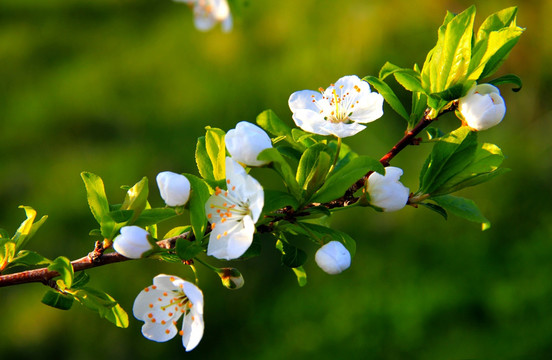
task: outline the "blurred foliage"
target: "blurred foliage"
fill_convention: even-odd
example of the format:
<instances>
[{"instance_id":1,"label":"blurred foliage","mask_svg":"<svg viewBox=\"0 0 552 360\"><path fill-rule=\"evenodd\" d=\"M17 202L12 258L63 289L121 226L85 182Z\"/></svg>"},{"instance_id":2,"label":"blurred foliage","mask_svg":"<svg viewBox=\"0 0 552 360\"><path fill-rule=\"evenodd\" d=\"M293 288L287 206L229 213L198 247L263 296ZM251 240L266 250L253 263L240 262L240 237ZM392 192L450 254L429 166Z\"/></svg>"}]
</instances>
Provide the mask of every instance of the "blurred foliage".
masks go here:
<instances>
[{"instance_id":1,"label":"blurred foliage","mask_svg":"<svg viewBox=\"0 0 552 360\"><path fill-rule=\"evenodd\" d=\"M194 30L190 8L170 1L55 0L46 2L4 0L0 5L0 197L0 225L13 234L23 216L17 205L29 205L50 217L30 246L51 259L61 255L77 259L94 248L87 232L94 227L79 174L84 170L101 175L109 198L123 198L119 184L132 185L145 175L150 179L151 201L155 201L154 175L163 170L195 173L194 146L206 125L228 129L241 120L253 122L258 113L269 107L292 125L287 99L293 91L324 86L346 74L375 75L386 60L404 67L423 62L425 53L432 47L446 9L458 13L474 2L468 1L351 0L249 1L235 17L235 28L229 35L216 29L206 34ZM548 278L552 270L551 146L552 112L549 97L552 82L551 1L477 1L476 27L488 14L511 5L519 5L519 25L528 29L497 76L515 72L524 80L524 89L516 95L506 87L501 88L508 110L503 124L481 134L482 139L498 144L507 156L504 165L513 171L477 189L465 190L493 223L492 229L482 233L477 225L455 218L446 221L426 210L409 208L397 213L381 214L362 209L336 215L333 224L357 240L358 250L351 269L336 277L325 274L312 262L314 248L307 243L309 284L301 289L292 274L280 266L277 250L266 246L261 257L236 265L245 276L246 286L233 293L220 286L217 275L199 267L206 304L206 334L197 349L186 355L178 339L159 345L140 336L141 322L130 319L130 329L119 329L76 306L68 313L40 304L45 287L33 284L0 289L1 322L0 349L3 358L96 359L105 355L123 360L169 356L190 358L267 359L314 357L321 359L547 358L552 352L552 284ZM135 296L160 272L192 277L185 267L151 262L131 262L90 270L92 286L104 289L130 311ZM385 116L348 142L357 152L379 158L402 136L404 122L387 107ZM429 149L423 145L403 152L392 164L406 169L402 181L413 190L417 185L417 174ZM458 122L453 116L440 118L440 127L452 129ZM269 172L254 170L259 177Z\"/></svg>"}]
</instances>

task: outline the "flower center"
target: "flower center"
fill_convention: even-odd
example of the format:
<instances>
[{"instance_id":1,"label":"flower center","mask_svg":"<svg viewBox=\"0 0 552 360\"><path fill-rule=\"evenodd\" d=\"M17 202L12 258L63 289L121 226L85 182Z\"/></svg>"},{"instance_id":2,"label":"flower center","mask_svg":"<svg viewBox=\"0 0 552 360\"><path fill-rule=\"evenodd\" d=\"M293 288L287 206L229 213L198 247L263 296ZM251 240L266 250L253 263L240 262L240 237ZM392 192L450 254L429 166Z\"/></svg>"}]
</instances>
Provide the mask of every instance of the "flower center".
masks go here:
<instances>
[{"instance_id":1,"label":"flower center","mask_svg":"<svg viewBox=\"0 0 552 360\"><path fill-rule=\"evenodd\" d=\"M216 204L212 204L209 206L213 209L216 209L216 213L219 215L221 224L225 222L229 219L235 216L235 220L239 221L247 215L251 215L251 211L249 208L249 200L238 199L233 196L232 192L222 190L217 186L214 194L224 200ZM231 186L229 179L227 182L229 189L235 190L235 186ZM208 218L211 219L211 214L208 214Z\"/></svg>"},{"instance_id":2,"label":"flower center","mask_svg":"<svg viewBox=\"0 0 552 360\"><path fill-rule=\"evenodd\" d=\"M323 88L318 88L322 95L322 98L319 102L313 94L312 96L312 102L320 109L319 113L323 115L324 119L332 123L351 123L350 117L353 113L354 106L360 102L349 92L345 90L343 84L336 89L335 85L331 83L330 88L332 89L330 97L326 96L327 90L325 92ZM360 89L356 84L353 88L356 92L360 93Z\"/></svg>"}]
</instances>

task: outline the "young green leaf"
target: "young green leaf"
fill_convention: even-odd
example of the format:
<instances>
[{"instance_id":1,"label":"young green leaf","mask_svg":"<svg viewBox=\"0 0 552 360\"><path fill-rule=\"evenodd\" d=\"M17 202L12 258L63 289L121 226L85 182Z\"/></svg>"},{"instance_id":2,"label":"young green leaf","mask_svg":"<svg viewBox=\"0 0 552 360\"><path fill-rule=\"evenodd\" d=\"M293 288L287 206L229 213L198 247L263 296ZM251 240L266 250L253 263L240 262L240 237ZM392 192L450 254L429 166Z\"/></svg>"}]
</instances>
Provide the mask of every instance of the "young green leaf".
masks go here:
<instances>
[{"instance_id":1,"label":"young green leaf","mask_svg":"<svg viewBox=\"0 0 552 360\"><path fill-rule=\"evenodd\" d=\"M136 220L141 213L146 207L149 193L148 183L148 179L144 176L140 181L135 184L132 188L128 189L125 198L121 207L121 210L132 210L133 214L129 222L131 224Z\"/></svg>"},{"instance_id":2,"label":"young green leaf","mask_svg":"<svg viewBox=\"0 0 552 360\"><path fill-rule=\"evenodd\" d=\"M4 241L0 243L0 272L4 270L9 264L15 256L16 248L16 244L12 241Z\"/></svg>"},{"instance_id":3,"label":"young green leaf","mask_svg":"<svg viewBox=\"0 0 552 360\"><path fill-rule=\"evenodd\" d=\"M41 266L48 265L52 263L52 261L41 255L35 252L28 250L20 250L10 263L10 267L17 266ZM0 257L1 259L1 254Z\"/></svg>"},{"instance_id":4,"label":"young green leaf","mask_svg":"<svg viewBox=\"0 0 552 360\"><path fill-rule=\"evenodd\" d=\"M188 260L192 259L204 251L203 247L201 245L201 240L195 240L191 241L187 239L178 238L176 244L176 252L179 258L183 260Z\"/></svg>"},{"instance_id":5,"label":"young green leaf","mask_svg":"<svg viewBox=\"0 0 552 360\"><path fill-rule=\"evenodd\" d=\"M43 216L38 222L34 223L35 218L37 213L32 207L26 206L21 206L18 208L24 208L27 218L20 226L12 238L12 240L16 245L16 249L20 249L24 248L27 243L31 238L47 219L47 216Z\"/></svg>"},{"instance_id":6,"label":"young green leaf","mask_svg":"<svg viewBox=\"0 0 552 360\"><path fill-rule=\"evenodd\" d=\"M73 294L76 300L89 309L98 313L101 318L104 318L117 326L117 327L124 328L128 327L129 323L128 319L128 315L115 299L108 294L100 290L94 289L88 287L84 287L81 289L76 290Z\"/></svg>"},{"instance_id":7,"label":"young green leaf","mask_svg":"<svg viewBox=\"0 0 552 360\"><path fill-rule=\"evenodd\" d=\"M294 141L291 131L293 130L283 122L274 112L275 111L269 109L264 111L256 117L256 121L258 125L274 137L283 137L284 139L290 146L299 151L303 151L305 148L304 146Z\"/></svg>"},{"instance_id":8,"label":"young green leaf","mask_svg":"<svg viewBox=\"0 0 552 360\"><path fill-rule=\"evenodd\" d=\"M286 266L291 268L295 268L303 265L307 258L307 254L302 250L288 243L285 238L277 241L275 246L282 254L281 260L282 264Z\"/></svg>"},{"instance_id":9,"label":"young green leaf","mask_svg":"<svg viewBox=\"0 0 552 360\"><path fill-rule=\"evenodd\" d=\"M203 137L199 137L197 142L195 154L195 158L198 169L201 176L207 180L215 181L215 178L213 172L213 165L209 156L208 152L207 154L206 142L204 135Z\"/></svg>"},{"instance_id":10,"label":"young green leaf","mask_svg":"<svg viewBox=\"0 0 552 360\"><path fill-rule=\"evenodd\" d=\"M60 256L53 260L51 264L46 268L50 271L54 271L58 273L60 278L64 283L67 288L71 288L73 282L74 272L73 267L70 260L66 257Z\"/></svg>"},{"instance_id":11,"label":"young green leaf","mask_svg":"<svg viewBox=\"0 0 552 360\"><path fill-rule=\"evenodd\" d=\"M271 165L282 178L286 186L290 192L297 200L301 201L302 197L302 192L295 178L293 171L287 162L275 147L263 150L259 155L257 159L262 160L270 161L273 163Z\"/></svg>"},{"instance_id":12,"label":"young green leaf","mask_svg":"<svg viewBox=\"0 0 552 360\"><path fill-rule=\"evenodd\" d=\"M43 304L62 310L68 310L72 307L74 300L73 296L69 294L63 294L59 292L52 290L48 290L44 295L41 301Z\"/></svg>"},{"instance_id":13,"label":"young green leaf","mask_svg":"<svg viewBox=\"0 0 552 360\"><path fill-rule=\"evenodd\" d=\"M304 287L307 283L307 275L303 267L304 266L301 266L292 268L290 269L293 271L297 278L298 283L300 287Z\"/></svg>"},{"instance_id":14,"label":"young green leaf","mask_svg":"<svg viewBox=\"0 0 552 360\"><path fill-rule=\"evenodd\" d=\"M349 163L339 170L331 173L329 177L321 188L315 194L311 202L325 203L343 196L350 187L370 171L375 171L381 174L385 174L385 170L383 166L378 160L365 156L358 156L350 161Z\"/></svg>"},{"instance_id":15,"label":"young green leaf","mask_svg":"<svg viewBox=\"0 0 552 360\"><path fill-rule=\"evenodd\" d=\"M172 208L155 208L153 209L145 209L137 219L134 223L134 225L144 228L147 226L155 225L161 222L172 218L178 216L177 212ZM155 237L153 233L151 235Z\"/></svg>"},{"instance_id":16,"label":"young green leaf","mask_svg":"<svg viewBox=\"0 0 552 360\"><path fill-rule=\"evenodd\" d=\"M480 223L482 224L482 230L486 230L490 227L490 223L488 219L485 218L475 203L471 200L460 197L449 195L445 195L441 196L433 197L430 199L454 215L458 216L470 221Z\"/></svg>"},{"instance_id":17,"label":"young green leaf","mask_svg":"<svg viewBox=\"0 0 552 360\"><path fill-rule=\"evenodd\" d=\"M270 214L270 213L283 208L289 206L296 210L299 205L298 201L292 196L288 193L280 191L268 189L264 189L264 199L263 214L266 215ZM261 214L261 218L263 217Z\"/></svg>"},{"instance_id":18,"label":"young green leaf","mask_svg":"<svg viewBox=\"0 0 552 360\"><path fill-rule=\"evenodd\" d=\"M187 226L179 226L172 229L167 232L163 237L163 239L166 239L181 235L191 230L191 226L189 225L185 225Z\"/></svg>"},{"instance_id":19,"label":"young green leaf","mask_svg":"<svg viewBox=\"0 0 552 360\"><path fill-rule=\"evenodd\" d=\"M190 197L190 219L195 238L201 240L206 230L207 224L207 220L205 212L205 204L209 198L212 191L205 181L195 176L190 174L184 174L190 182L192 190Z\"/></svg>"},{"instance_id":20,"label":"young green leaf","mask_svg":"<svg viewBox=\"0 0 552 360\"><path fill-rule=\"evenodd\" d=\"M515 92L519 92L522 88L522 80L517 76L513 74L508 74L492 80L488 82L490 84L496 86L504 84L513 84L517 86L518 87L511 89Z\"/></svg>"},{"instance_id":21,"label":"young green leaf","mask_svg":"<svg viewBox=\"0 0 552 360\"><path fill-rule=\"evenodd\" d=\"M372 76L367 76L362 79L369 83L380 93L395 112L408 121L409 117L407 112L399 99L395 94L391 88L383 81L376 77Z\"/></svg>"},{"instance_id":22,"label":"young green leaf","mask_svg":"<svg viewBox=\"0 0 552 360\"><path fill-rule=\"evenodd\" d=\"M208 126L206 128L205 143L206 141L206 150L209 157L211 161L213 169L213 176L215 180L220 180L225 179L225 160L226 156L225 133L223 130L216 128L212 128Z\"/></svg>"}]
</instances>

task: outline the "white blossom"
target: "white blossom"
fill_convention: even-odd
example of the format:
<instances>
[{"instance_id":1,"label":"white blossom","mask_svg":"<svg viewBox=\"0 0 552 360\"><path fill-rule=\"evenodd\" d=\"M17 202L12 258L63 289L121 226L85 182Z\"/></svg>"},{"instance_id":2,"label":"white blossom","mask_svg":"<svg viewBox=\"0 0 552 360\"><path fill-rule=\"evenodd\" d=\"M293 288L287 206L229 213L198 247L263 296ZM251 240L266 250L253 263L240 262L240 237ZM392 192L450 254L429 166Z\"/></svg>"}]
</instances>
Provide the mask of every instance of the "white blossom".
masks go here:
<instances>
[{"instance_id":1,"label":"white blossom","mask_svg":"<svg viewBox=\"0 0 552 360\"><path fill-rule=\"evenodd\" d=\"M189 199L191 188L190 182L184 175L178 174L169 171L165 171L158 174L156 178L160 193L161 196L168 206L181 206L186 204Z\"/></svg>"},{"instance_id":2,"label":"white blossom","mask_svg":"<svg viewBox=\"0 0 552 360\"><path fill-rule=\"evenodd\" d=\"M178 333L182 336L182 341L186 351L190 351L196 347L202 338L204 330L203 313L203 293L197 286L176 276L161 274L153 278L153 285L147 287L140 292L135 301L133 307L134 316L145 323L142 327L142 332L145 337L156 342L164 342L170 340ZM183 316L182 330L178 331L177 321Z\"/></svg>"},{"instance_id":3,"label":"white blossom","mask_svg":"<svg viewBox=\"0 0 552 360\"><path fill-rule=\"evenodd\" d=\"M221 23L223 32L228 32L232 29L233 21L227 0L174 0L177 2L182 2L194 7L193 8L194 16L194 23L196 28L201 31L207 31L213 28L217 23Z\"/></svg>"},{"instance_id":4,"label":"white blossom","mask_svg":"<svg viewBox=\"0 0 552 360\"><path fill-rule=\"evenodd\" d=\"M405 206L409 197L409 189L402 184L399 180L403 174L403 170L396 167L389 166L385 168L385 176L375 172L370 175L367 188L371 204L388 212L399 210Z\"/></svg>"},{"instance_id":5,"label":"white blossom","mask_svg":"<svg viewBox=\"0 0 552 360\"><path fill-rule=\"evenodd\" d=\"M499 89L492 85L488 84L480 84L472 87L465 96L459 99L458 109L464 119L465 123L472 129L478 131L485 130L501 122L505 115L506 109L504 101L500 94Z\"/></svg>"},{"instance_id":6,"label":"white blossom","mask_svg":"<svg viewBox=\"0 0 552 360\"><path fill-rule=\"evenodd\" d=\"M259 153L268 148L272 148L272 143L266 132L259 127L249 122L242 121L237 124L235 128L228 131L225 137L226 148L233 159L248 166L261 166L269 162L257 160Z\"/></svg>"},{"instance_id":7,"label":"white blossom","mask_svg":"<svg viewBox=\"0 0 552 360\"><path fill-rule=\"evenodd\" d=\"M338 274L347 269L351 263L351 256L349 252L341 242L337 241L331 241L319 248L315 255L315 260L318 266L328 274Z\"/></svg>"},{"instance_id":8,"label":"white blossom","mask_svg":"<svg viewBox=\"0 0 552 360\"><path fill-rule=\"evenodd\" d=\"M230 157L226 157L226 176L227 190L222 190L217 187L215 192L206 203L205 208L208 219L211 224L211 230L207 254L220 259L228 260L238 258L248 249L252 242L255 229L255 224L258 220L264 204L264 194L263 189L259 182L245 172L244 168Z\"/></svg>"},{"instance_id":9,"label":"white blossom","mask_svg":"<svg viewBox=\"0 0 552 360\"><path fill-rule=\"evenodd\" d=\"M366 128L363 124L371 122L383 116L383 96L371 91L369 84L354 75L341 77L336 83L331 85L326 89L320 88L319 92L308 90L304 90L293 93L290 97L288 102L293 115L293 119L297 126L308 132L323 135L333 135L342 138L354 135Z\"/></svg>"},{"instance_id":10,"label":"white blossom","mask_svg":"<svg viewBox=\"0 0 552 360\"><path fill-rule=\"evenodd\" d=\"M148 241L149 233L145 230L137 226L125 226L120 229L120 234L113 240L113 249L118 253L128 258L135 259L141 258L145 252L153 249L152 244Z\"/></svg>"}]
</instances>

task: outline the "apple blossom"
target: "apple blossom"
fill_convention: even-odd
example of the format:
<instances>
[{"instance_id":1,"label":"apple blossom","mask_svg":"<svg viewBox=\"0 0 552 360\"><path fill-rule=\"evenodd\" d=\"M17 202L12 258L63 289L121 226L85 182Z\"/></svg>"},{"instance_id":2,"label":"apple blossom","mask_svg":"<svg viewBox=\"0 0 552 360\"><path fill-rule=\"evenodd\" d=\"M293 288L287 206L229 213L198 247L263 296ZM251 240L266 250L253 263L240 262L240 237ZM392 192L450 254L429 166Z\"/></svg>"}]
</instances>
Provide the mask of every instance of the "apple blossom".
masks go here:
<instances>
[{"instance_id":1,"label":"apple blossom","mask_svg":"<svg viewBox=\"0 0 552 360\"><path fill-rule=\"evenodd\" d=\"M290 97L288 102L296 125L308 132L323 135L333 135L342 138L354 135L366 128L363 124L371 122L383 116L383 96L371 91L369 84L354 75L341 77L336 83L329 86L326 90L320 87L319 92L308 90L304 90L293 93Z\"/></svg>"},{"instance_id":2,"label":"apple blossom","mask_svg":"<svg viewBox=\"0 0 552 360\"><path fill-rule=\"evenodd\" d=\"M385 168L385 176L375 172L370 175L368 179L367 189L370 199L371 204L388 212L399 210L405 206L409 197L409 189L402 184L399 180L403 173L402 169L395 167L389 166Z\"/></svg>"},{"instance_id":3,"label":"apple blossom","mask_svg":"<svg viewBox=\"0 0 552 360\"><path fill-rule=\"evenodd\" d=\"M328 274L338 274L347 269L351 263L351 256L349 252L341 242L337 241L331 241L319 248L315 255L315 260L318 266Z\"/></svg>"},{"instance_id":4,"label":"apple blossom","mask_svg":"<svg viewBox=\"0 0 552 360\"><path fill-rule=\"evenodd\" d=\"M169 171L165 171L158 174L156 179L159 188L160 194L163 199L168 206L181 206L186 204L189 199L191 187L189 180L184 175L178 174Z\"/></svg>"},{"instance_id":5,"label":"apple blossom","mask_svg":"<svg viewBox=\"0 0 552 360\"><path fill-rule=\"evenodd\" d=\"M264 190L257 180L247 174L242 166L231 158L226 157L226 181L228 190L224 191L217 187L215 193L206 201L205 208L208 220L212 224L207 254L220 259L228 260L238 258L248 249L252 242L255 229L255 224L259 218L264 204Z\"/></svg>"},{"instance_id":6,"label":"apple blossom","mask_svg":"<svg viewBox=\"0 0 552 360\"><path fill-rule=\"evenodd\" d=\"M472 129L478 131L485 130L501 122L505 115L506 109L504 101L500 94L499 89L490 84L479 84L472 87L465 96L459 99L458 108L466 124Z\"/></svg>"},{"instance_id":7,"label":"apple blossom","mask_svg":"<svg viewBox=\"0 0 552 360\"><path fill-rule=\"evenodd\" d=\"M186 351L190 351L196 347L202 338L204 330L203 313L203 293L197 286L176 276L161 274L154 277L152 286L148 286L139 293L134 302L133 311L134 316L145 323L142 327L142 332L145 337L156 342L164 342L170 340L178 333L182 336L182 341ZM184 316L182 330L178 331L176 325L181 316Z\"/></svg>"},{"instance_id":8,"label":"apple blossom","mask_svg":"<svg viewBox=\"0 0 552 360\"><path fill-rule=\"evenodd\" d=\"M213 28L217 23L221 23L223 32L229 32L232 28L233 22L229 6L227 0L174 0L178 2L183 2L193 7L194 17L194 23L196 28L201 31L207 31Z\"/></svg>"},{"instance_id":9,"label":"apple blossom","mask_svg":"<svg viewBox=\"0 0 552 360\"><path fill-rule=\"evenodd\" d=\"M228 131L225 137L226 148L233 159L248 166L260 166L268 163L268 161L257 160L259 153L264 150L272 147L272 143L266 132L259 127L249 122L242 121L237 124L235 128Z\"/></svg>"},{"instance_id":10,"label":"apple blossom","mask_svg":"<svg viewBox=\"0 0 552 360\"><path fill-rule=\"evenodd\" d=\"M149 233L145 230L137 226L125 226L120 229L120 234L113 240L113 249L118 253L128 258L134 259L138 259L142 257L144 253L153 249L152 245L148 240Z\"/></svg>"}]
</instances>

